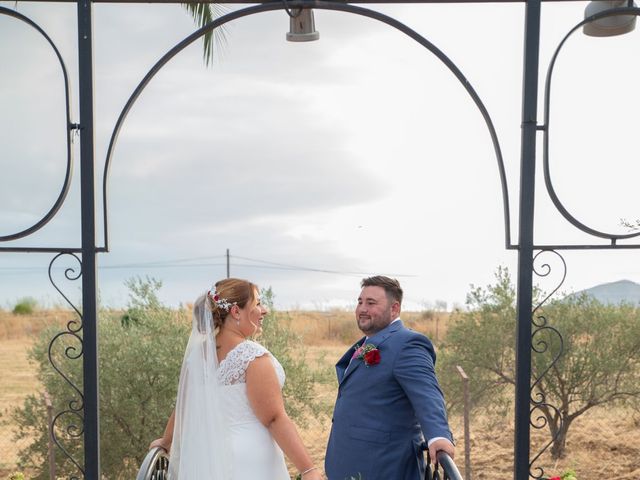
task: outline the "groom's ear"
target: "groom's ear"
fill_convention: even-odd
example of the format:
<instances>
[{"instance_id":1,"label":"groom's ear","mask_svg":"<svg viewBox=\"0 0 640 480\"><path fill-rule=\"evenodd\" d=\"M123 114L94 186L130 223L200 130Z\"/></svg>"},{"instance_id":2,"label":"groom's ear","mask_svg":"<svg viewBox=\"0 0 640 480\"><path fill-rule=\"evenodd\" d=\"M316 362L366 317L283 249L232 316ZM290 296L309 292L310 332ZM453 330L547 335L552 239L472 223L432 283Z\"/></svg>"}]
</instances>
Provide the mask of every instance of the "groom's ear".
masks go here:
<instances>
[{"instance_id":1,"label":"groom's ear","mask_svg":"<svg viewBox=\"0 0 640 480\"><path fill-rule=\"evenodd\" d=\"M394 319L398 317L401 309L400 304L398 301L393 301L391 307L391 313L392 319Z\"/></svg>"}]
</instances>

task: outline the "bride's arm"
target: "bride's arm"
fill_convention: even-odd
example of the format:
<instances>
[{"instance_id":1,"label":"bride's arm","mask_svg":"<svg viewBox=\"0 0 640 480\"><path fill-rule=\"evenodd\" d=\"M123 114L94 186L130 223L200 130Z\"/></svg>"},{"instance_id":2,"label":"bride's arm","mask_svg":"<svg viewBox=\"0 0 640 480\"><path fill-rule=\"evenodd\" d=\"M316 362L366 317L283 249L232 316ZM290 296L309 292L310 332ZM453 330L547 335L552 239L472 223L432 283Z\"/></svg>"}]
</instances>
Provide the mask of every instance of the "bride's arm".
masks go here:
<instances>
[{"instance_id":1,"label":"bride's arm","mask_svg":"<svg viewBox=\"0 0 640 480\"><path fill-rule=\"evenodd\" d=\"M277 443L299 472L306 472L303 476L304 480L322 479L319 469L315 468L311 459L305 448L294 424L285 411L281 390L272 362L267 354L252 361L246 371L247 395L252 408L256 416L269 431Z\"/></svg>"},{"instance_id":2,"label":"bride's arm","mask_svg":"<svg viewBox=\"0 0 640 480\"><path fill-rule=\"evenodd\" d=\"M175 410L173 410L168 420L164 433L162 437L155 440L149 445L149 449L156 447L162 447L169 453L173 436L174 425L175 419Z\"/></svg>"}]
</instances>

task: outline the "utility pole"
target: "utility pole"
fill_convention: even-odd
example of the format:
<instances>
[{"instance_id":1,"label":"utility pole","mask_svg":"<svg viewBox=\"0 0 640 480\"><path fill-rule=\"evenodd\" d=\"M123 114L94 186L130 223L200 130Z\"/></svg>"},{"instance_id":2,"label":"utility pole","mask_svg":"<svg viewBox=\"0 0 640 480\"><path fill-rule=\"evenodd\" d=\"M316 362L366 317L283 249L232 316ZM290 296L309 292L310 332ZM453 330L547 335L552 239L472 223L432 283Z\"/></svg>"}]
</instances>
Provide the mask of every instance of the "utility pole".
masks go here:
<instances>
[{"instance_id":1,"label":"utility pole","mask_svg":"<svg viewBox=\"0 0 640 480\"><path fill-rule=\"evenodd\" d=\"M226 278L230 278L230 256L229 249L226 249Z\"/></svg>"}]
</instances>

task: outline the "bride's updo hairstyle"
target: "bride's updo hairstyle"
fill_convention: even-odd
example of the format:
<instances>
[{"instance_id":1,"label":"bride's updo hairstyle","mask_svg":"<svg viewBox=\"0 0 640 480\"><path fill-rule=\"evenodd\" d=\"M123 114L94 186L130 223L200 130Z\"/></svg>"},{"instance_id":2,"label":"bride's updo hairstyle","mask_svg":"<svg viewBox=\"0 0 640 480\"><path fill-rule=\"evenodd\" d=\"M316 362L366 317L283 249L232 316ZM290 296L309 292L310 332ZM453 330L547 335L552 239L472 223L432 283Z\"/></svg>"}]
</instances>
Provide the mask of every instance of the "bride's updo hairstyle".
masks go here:
<instances>
[{"instance_id":1,"label":"bride's updo hairstyle","mask_svg":"<svg viewBox=\"0 0 640 480\"><path fill-rule=\"evenodd\" d=\"M224 323L232 306L236 304L239 308L243 308L250 302L255 301L255 293L258 287L253 283L243 279L229 278L217 282L212 289L208 292L206 302L212 313L214 325L214 329L218 331Z\"/></svg>"}]
</instances>

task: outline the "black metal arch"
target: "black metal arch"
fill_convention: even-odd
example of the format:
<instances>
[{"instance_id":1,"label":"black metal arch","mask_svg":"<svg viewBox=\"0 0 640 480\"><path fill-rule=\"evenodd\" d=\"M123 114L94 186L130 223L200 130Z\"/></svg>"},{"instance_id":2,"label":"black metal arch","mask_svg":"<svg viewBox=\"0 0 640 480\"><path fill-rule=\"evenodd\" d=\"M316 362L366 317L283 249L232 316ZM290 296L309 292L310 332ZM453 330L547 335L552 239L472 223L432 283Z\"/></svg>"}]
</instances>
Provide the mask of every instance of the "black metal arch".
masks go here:
<instances>
[{"instance_id":1,"label":"black metal arch","mask_svg":"<svg viewBox=\"0 0 640 480\"><path fill-rule=\"evenodd\" d=\"M630 7L624 7L604 11L598 14L592 16L582 21L572 28L561 41L553 54L547 74L545 86L544 115L543 138L544 136L543 153L544 179L547 191L554 205L564 218L577 228L588 234L593 236L610 240L611 245L616 245L617 240L627 239L640 236L640 231L624 234L618 234L602 232L588 226L572 215L562 203L554 188L553 183L551 178L549 156L549 135L551 83L554 67L559 54L565 43L572 35L586 24L590 23L603 18L620 15L640 16L640 8Z\"/></svg>"},{"instance_id":2,"label":"black metal arch","mask_svg":"<svg viewBox=\"0 0 640 480\"><path fill-rule=\"evenodd\" d=\"M259 13L290 8L320 9L341 11L367 17L388 25L400 31L420 44L436 56L456 77L471 97L483 117L490 134L496 157L502 192L503 202L503 211L505 226L505 248L512 248L511 239L510 214L508 189L503 159L497 134L489 113L479 96L459 68L437 47L421 35L401 22L384 14L365 8L349 4L336 3L322 0L290 0L284 4L280 2L271 2L249 7L229 13L207 24L185 38L171 49L157 61L134 90L121 112L115 125L110 140L105 162L103 176L103 197L104 247L108 252L108 230L107 183L110 164L118 137L123 124L130 110L144 89L163 66L184 49L202 36L231 21L247 16Z\"/></svg>"},{"instance_id":3,"label":"black metal arch","mask_svg":"<svg viewBox=\"0 0 640 480\"><path fill-rule=\"evenodd\" d=\"M69 191L72 177L73 167L73 158L71 144L71 136L73 132L78 126L71 121L70 94L68 75L66 67L58 49L52 40L40 26L27 17L13 10L0 6L0 15L5 15L12 17L25 23L37 31L46 40L53 50L57 58L61 68L64 79L65 97L66 119L68 132L67 139L67 161L65 177L60 193L51 208L41 219L31 226L21 231L7 235L0 235L0 242L11 241L25 237L39 230L51 220L56 214L63 204Z\"/></svg>"}]
</instances>

